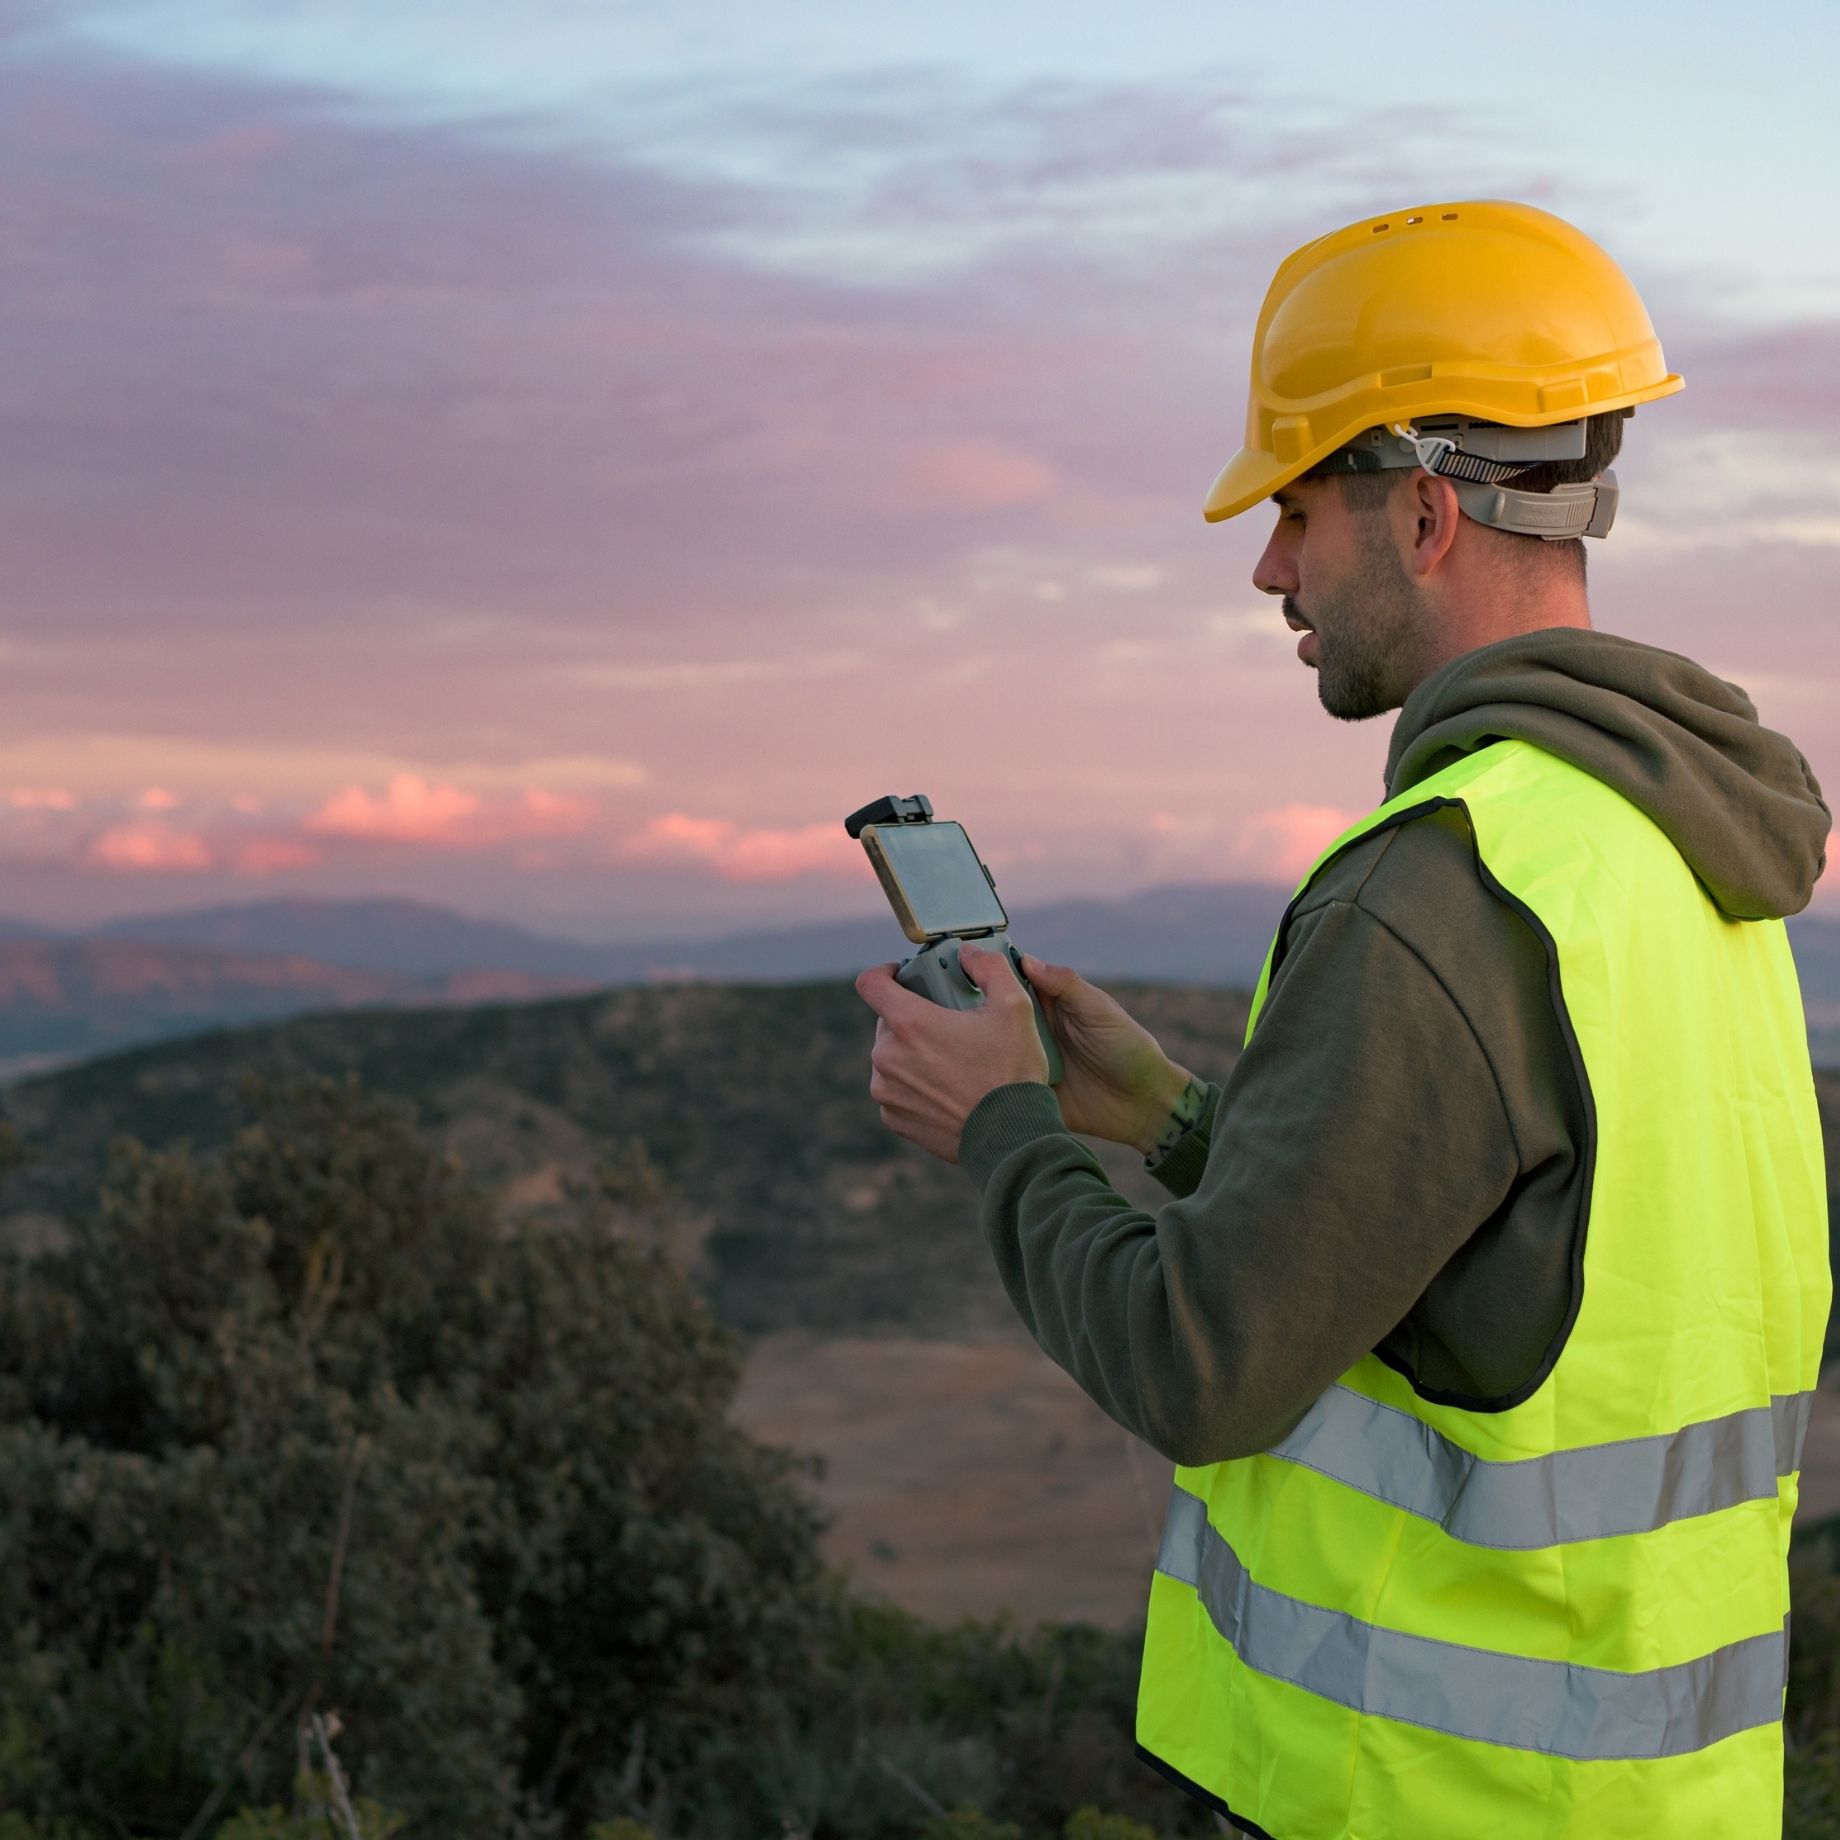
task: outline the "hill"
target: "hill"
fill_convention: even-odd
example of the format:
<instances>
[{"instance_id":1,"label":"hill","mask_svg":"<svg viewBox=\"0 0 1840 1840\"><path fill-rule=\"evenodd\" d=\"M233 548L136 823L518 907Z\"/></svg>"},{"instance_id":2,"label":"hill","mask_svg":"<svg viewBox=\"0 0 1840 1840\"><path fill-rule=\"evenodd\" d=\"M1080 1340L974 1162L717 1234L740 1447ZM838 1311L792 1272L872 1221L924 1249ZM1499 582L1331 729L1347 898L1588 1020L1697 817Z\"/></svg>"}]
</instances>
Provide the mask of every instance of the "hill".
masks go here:
<instances>
[{"instance_id":1,"label":"hill","mask_svg":"<svg viewBox=\"0 0 1840 1840\"><path fill-rule=\"evenodd\" d=\"M652 985L530 1005L321 1015L134 1050L24 1082L0 1095L3 1112L41 1159L16 1179L12 1206L43 1219L82 1204L113 1135L214 1147L232 1130L239 1082L248 1075L353 1074L369 1086L415 1100L427 1128L491 1187L501 1209L539 1208L560 1198L565 1183L590 1181L611 1148L636 1135L682 1195L708 1293L721 1318L741 1332L898 1333L948 1337L1011 1332L1015 1321L990 1272L965 1176L888 1133L866 1095L873 1018L848 983L790 985ZM1223 1080L1237 1058L1249 1004L1245 992L1115 980L1107 986L1179 1061ZM1088 1139L1119 1193L1149 1209L1168 1199L1133 1150ZM1840 1168L1840 1075L1818 1081L1828 1133L1830 1186Z\"/></svg>"},{"instance_id":2,"label":"hill","mask_svg":"<svg viewBox=\"0 0 1840 1840\"><path fill-rule=\"evenodd\" d=\"M417 1101L427 1128L487 1182L505 1209L543 1207L570 1181L588 1181L611 1147L636 1134L680 1192L704 1255L704 1282L721 1318L748 1334L783 1328L836 1332L1011 1333L1014 1316L991 1275L965 1176L889 1134L865 1094L874 1019L847 982L783 986L654 985L532 1005L330 1014L132 1050L17 1084L0 1096L4 1112L39 1157L8 1193L14 1210L56 1217L83 1203L114 1135L216 1147L234 1126L238 1082L247 1074L355 1073L367 1084ZM1243 993L1143 984L1109 986L1178 1059L1221 1075L1233 1063L1248 1009ZM1123 1192L1150 1206L1166 1198L1130 1149L1096 1145Z\"/></svg>"},{"instance_id":3,"label":"hill","mask_svg":"<svg viewBox=\"0 0 1840 1840\"><path fill-rule=\"evenodd\" d=\"M308 1011L370 1005L426 1005L532 997L571 987L567 980L538 978L521 972L456 972L438 978L352 969L297 956L238 954L125 940L40 938L0 940L0 1068L22 1073L39 1065L107 1051L130 1043L193 1034L209 1028L267 1020Z\"/></svg>"},{"instance_id":4,"label":"hill","mask_svg":"<svg viewBox=\"0 0 1840 1840\"><path fill-rule=\"evenodd\" d=\"M748 929L714 939L595 944L556 939L416 901L287 899L123 919L84 935L56 936L0 920L0 1080L48 1060L353 1002L412 1003L507 1000L570 990L697 980L797 982L851 978L866 965L912 953L888 912L774 930ZM1012 932L1021 945L1103 982L1140 981L1220 988L1254 984L1289 890L1260 882L1157 885L1111 899L1071 899L1012 909ZM1800 914L1789 921L1817 1064L1840 1063L1840 922ZM51 1001L33 994L46 975L28 947L66 949ZM130 945L193 954L161 968L103 952ZM337 978L338 971L373 974L368 985ZM69 950L86 941L98 948L89 962ZM8 950L27 971L5 973ZM262 957L288 961L260 970ZM122 968L139 963L135 984Z\"/></svg>"}]
</instances>

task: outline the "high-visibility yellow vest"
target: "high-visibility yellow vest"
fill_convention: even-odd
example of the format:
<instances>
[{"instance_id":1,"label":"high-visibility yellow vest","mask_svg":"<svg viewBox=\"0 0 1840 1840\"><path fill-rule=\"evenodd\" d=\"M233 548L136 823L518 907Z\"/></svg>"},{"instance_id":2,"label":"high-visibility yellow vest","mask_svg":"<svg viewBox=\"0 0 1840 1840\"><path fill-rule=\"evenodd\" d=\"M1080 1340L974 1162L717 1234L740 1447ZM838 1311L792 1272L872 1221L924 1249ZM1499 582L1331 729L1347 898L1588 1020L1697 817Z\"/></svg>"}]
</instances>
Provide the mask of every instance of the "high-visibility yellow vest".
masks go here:
<instances>
[{"instance_id":1,"label":"high-visibility yellow vest","mask_svg":"<svg viewBox=\"0 0 1840 1840\"><path fill-rule=\"evenodd\" d=\"M1788 1617L1787 1553L1804 1434L1831 1300L1822 1145L1799 984L1781 920L1735 921L1719 909L1659 826L1610 786L1528 742L1506 739L1470 754L1365 816L1322 854L1296 892L1355 839L1445 805L1465 812L1483 880L1544 942L1553 1002L1585 1098L1587 1197L1574 1248L1571 1310L1538 1375L1496 1410L1456 1406L1365 1354L1268 1453L1178 1470L1150 1599L1136 1727L1139 1754L1254 1833L1290 1840L1637 1840L1686 1834L1780 1840ZM1248 1040L1264 1002L1279 941L1275 937L1253 1000Z\"/></svg>"}]
</instances>

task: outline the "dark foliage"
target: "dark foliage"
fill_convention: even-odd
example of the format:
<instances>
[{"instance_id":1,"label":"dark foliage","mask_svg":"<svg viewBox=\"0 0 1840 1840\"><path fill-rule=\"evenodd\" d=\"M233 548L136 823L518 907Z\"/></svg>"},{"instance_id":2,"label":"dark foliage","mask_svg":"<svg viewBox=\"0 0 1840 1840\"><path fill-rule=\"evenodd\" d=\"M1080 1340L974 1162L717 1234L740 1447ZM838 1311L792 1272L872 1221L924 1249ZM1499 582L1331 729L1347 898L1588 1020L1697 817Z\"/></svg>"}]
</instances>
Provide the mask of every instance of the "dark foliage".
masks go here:
<instances>
[{"instance_id":1,"label":"dark foliage","mask_svg":"<svg viewBox=\"0 0 1840 1840\"><path fill-rule=\"evenodd\" d=\"M794 1486L795 1461L755 1445L725 1421L740 1369L736 1347L660 1254L616 1236L592 1216L505 1236L460 1172L423 1145L405 1108L319 1080L252 1096L260 1116L217 1165L119 1145L95 1212L73 1225L68 1244L0 1280L0 1812L118 1832L178 1835L215 1793L239 1801L286 1801L298 1764L293 1733L314 1705L337 1706L345 1763L369 1795L412 1816L406 1834L508 1834L521 1819L560 1816L574 1831L683 1773L713 1738L760 1729L836 1618L818 1554L819 1513Z\"/></svg>"},{"instance_id":2,"label":"dark foliage","mask_svg":"<svg viewBox=\"0 0 1840 1840\"><path fill-rule=\"evenodd\" d=\"M51 1249L0 1266L0 1840L220 1835L223 1840L306 1840L325 1831L325 1781L302 1736L312 1713L328 1715L372 1832L425 1836L841 1840L906 1840L944 1821L953 1833L1125 1840L1211 1831L1208 1819L1130 1756L1138 1642L1085 1628L930 1627L903 1612L852 1601L818 1556L822 1517L797 1485L812 1464L755 1444L728 1422L740 1351L667 1257L669 1188L635 1142L565 1206L507 1227L457 1166L418 1135L410 1108L328 1078L245 1089L254 1118L216 1159L117 1143L96 1203Z\"/></svg>"}]
</instances>

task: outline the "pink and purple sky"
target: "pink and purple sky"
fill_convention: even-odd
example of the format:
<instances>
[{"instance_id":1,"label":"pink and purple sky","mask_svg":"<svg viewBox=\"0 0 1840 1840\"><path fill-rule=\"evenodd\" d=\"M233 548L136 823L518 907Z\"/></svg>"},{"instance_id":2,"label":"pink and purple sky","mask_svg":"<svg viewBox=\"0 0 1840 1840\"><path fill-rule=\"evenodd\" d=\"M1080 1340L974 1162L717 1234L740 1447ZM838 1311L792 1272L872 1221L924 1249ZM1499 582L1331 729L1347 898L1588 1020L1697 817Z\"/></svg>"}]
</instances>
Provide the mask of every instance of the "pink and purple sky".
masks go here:
<instances>
[{"instance_id":1,"label":"pink and purple sky","mask_svg":"<svg viewBox=\"0 0 1840 1840\"><path fill-rule=\"evenodd\" d=\"M1366 213L1476 195L1527 199L1578 223L1632 274L1686 390L1628 423L1616 530L1590 553L1595 624L1687 654L1744 686L1832 788L1840 779L1840 253L1827 230L1840 138L1829 92L1840 24L1825 7L1619 9L1562 0L1531 17L1319 3L1301 11L1186 0L879 9L789 0L754 18L712 5L208 0L0 0L0 857L0 914L61 925L229 899L392 892L592 940L690 938L886 911L844 814L879 794L921 791L970 830L1012 907L1175 880L1292 879L1343 824L1377 801L1391 716L1355 726L1326 717L1276 604L1249 585L1271 513L1207 527L1200 503L1241 434L1251 323L1274 266L1297 243Z\"/></svg>"}]
</instances>

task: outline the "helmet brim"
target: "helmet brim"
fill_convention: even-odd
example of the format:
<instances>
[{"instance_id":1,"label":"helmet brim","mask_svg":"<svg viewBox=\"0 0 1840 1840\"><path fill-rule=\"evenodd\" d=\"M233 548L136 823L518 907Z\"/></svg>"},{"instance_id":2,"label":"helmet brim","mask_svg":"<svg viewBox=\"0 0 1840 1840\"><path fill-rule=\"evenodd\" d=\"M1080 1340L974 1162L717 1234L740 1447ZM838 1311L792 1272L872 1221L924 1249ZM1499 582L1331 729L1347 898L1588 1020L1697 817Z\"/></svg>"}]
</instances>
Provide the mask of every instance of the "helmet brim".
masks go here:
<instances>
[{"instance_id":1,"label":"helmet brim","mask_svg":"<svg viewBox=\"0 0 1840 1840\"><path fill-rule=\"evenodd\" d=\"M1220 522L1240 514L1305 472L1333 449L1309 453L1295 462L1281 463L1269 452L1243 447L1226 465L1215 480L1203 508L1207 522Z\"/></svg>"}]
</instances>

